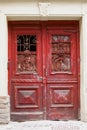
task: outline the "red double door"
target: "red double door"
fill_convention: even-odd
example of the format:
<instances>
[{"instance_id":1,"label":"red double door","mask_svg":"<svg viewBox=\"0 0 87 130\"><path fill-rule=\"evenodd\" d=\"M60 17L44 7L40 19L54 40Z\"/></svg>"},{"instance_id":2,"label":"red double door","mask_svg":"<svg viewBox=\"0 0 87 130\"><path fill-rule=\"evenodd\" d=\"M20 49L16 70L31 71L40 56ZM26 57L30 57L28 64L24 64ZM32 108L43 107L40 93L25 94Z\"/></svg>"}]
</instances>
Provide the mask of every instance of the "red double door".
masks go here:
<instances>
[{"instance_id":1,"label":"red double door","mask_svg":"<svg viewBox=\"0 0 87 130\"><path fill-rule=\"evenodd\" d=\"M78 119L79 105L79 53L78 30L78 22L75 21L71 22L64 21L66 22L59 21L53 22L42 22L36 21L38 22L13 22L9 23L9 91L11 99L11 119L14 120L24 121L25 120L35 120L42 119L59 120Z\"/></svg>"}]
</instances>

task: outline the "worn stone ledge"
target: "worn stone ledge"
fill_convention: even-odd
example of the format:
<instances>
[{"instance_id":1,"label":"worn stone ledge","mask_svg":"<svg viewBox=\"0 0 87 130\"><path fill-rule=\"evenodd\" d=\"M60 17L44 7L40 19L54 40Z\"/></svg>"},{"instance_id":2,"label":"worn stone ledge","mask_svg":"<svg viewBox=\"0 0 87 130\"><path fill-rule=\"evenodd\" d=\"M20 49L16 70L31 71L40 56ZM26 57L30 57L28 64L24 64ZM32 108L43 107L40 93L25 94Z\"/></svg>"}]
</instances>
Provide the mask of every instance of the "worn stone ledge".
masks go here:
<instances>
[{"instance_id":1,"label":"worn stone ledge","mask_svg":"<svg viewBox=\"0 0 87 130\"><path fill-rule=\"evenodd\" d=\"M1 97L0 98L0 104L4 103L4 104L9 102L9 97L3 96Z\"/></svg>"},{"instance_id":2,"label":"worn stone ledge","mask_svg":"<svg viewBox=\"0 0 87 130\"><path fill-rule=\"evenodd\" d=\"M9 122L10 120L10 105L9 96L1 96L0 99L0 124L5 124Z\"/></svg>"},{"instance_id":3,"label":"worn stone ledge","mask_svg":"<svg viewBox=\"0 0 87 130\"><path fill-rule=\"evenodd\" d=\"M8 103L4 104L0 104L0 109L8 109L9 105Z\"/></svg>"},{"instance_id":4,"label":"worn stone ledge","mask_svg":"<svg viewBox=\"0 0 87 130\"><path fill-rule=\"evenodd\" d=\"M6 109L0 109L0 114L7 113L11 112L10 111L10 109L8 108Z\"/></svg>"},{"instance_id":5,"label":"worn stone ledge","mask_svg":"<svg viewBox=\"0 0 87 130\"><path fill-rule=\"evenodd\" d=\"M9 123L10 119L11 118L6 118L8 119L0 119L0 124L5 124Z\"/></svg>"},{"instance_id":6,"label":"worn stone ledge","mask_svg":"<svg viewBox=\"0 0 87 130\"><path fill-rule=\"evenodd\" d=\"M9 113L4 113L6 114L0 114L0 118L3 119L7 119L9 117Z\"/></svg>"}]
</instances>

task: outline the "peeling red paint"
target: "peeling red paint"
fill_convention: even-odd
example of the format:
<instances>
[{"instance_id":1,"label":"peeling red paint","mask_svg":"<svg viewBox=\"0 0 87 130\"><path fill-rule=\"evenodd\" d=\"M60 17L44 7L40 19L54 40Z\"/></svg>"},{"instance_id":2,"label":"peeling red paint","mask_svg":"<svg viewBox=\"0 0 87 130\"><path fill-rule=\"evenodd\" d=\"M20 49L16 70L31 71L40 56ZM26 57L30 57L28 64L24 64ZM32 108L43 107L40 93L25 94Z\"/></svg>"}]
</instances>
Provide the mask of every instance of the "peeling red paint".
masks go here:
<instances>
[{"instance_id":1,"label":"peeling red paint","mask_svg":"<svg viewBox=\"0 0 87 130\"><path fill-rule=\"evenodd\" d=\"M29 120L46 119L57 120L78 119L79 101L79 81L78 77L79 73L79 65L78 60L79 56L79 52L78 31L79 33L78 26L78 22L76 21L38 21L36 22L32 21L30 22L9 22L9 59L10 63L8 67L9 71L9 93L11 97L11 116L12 120L17 120L17 117L19 117L18 120ZM19 40L21 40L20 46L24 46L24 51L21 47L21 51L19 51L19 43L17 43L17 39L18 35L20 37ZM33 44L31 37L36 38L36 39ZM29 44L29 39L31 39L30 42ZM23 39L24 36L24 41Z\"/></svg>"}]
</instances>

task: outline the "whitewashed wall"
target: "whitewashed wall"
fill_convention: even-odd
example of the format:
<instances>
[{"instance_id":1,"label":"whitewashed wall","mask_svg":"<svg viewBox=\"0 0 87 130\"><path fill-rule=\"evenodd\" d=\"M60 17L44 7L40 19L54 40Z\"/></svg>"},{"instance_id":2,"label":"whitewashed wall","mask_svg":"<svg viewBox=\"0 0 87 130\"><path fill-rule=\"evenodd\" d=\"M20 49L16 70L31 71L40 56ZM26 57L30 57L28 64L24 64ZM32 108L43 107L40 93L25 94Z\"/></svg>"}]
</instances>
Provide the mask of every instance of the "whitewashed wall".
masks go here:
<instances>
[{"instance_id":1,"label":"whitewashed wall","mask_svg":"<svg viewBox=\"0 0 87 130\"><path fill-rule=\"evenodd\" d=\"M85 6L85 2L82 3L81 0L0 0L0 10L8 16L12 16L8 18L11 18L11 20L14 15L14 17L19 16L19 17L24 19L26 19L24 20L29 19L29 17L27 18L23 17L25 18L22 17L25 16L31 16L31 19L35 19L35 21L37 16L37 19L41 19L41 17L39 9L39 3L49 3L48 14L47 19L53 19L53 15L54 17L59 16L60 18L57 17L56 19L60 19L62 16L65 17L63 16L67 17L65 16L70 17L68 16L74 17L72 16L76 17L80 16L83 12L83 7L85 8L87 8L83 6Z\"/></svg>"},{"instance_id":2,"label":"whitewashed wall","mask_svg":"<svg viewBox=\"0 0 87 130\"><path fill-rule=\"evenodd\" d=\"M7 56L8 50L8 40L7 35L8 37L7 28L7 20L79 20L80 24L80 51L81 63L80 61L81 66L81 70L80 75L81 78L80 83L81 81L80 90L80 105L81 103L80 110L81 120L86 121L87 121L87 0L45 0L47 1L43 0L0 0L0 96L8 96L8 79L7 72L8 72L7 68L8 54Z\"/></svg>"}]
</instances>

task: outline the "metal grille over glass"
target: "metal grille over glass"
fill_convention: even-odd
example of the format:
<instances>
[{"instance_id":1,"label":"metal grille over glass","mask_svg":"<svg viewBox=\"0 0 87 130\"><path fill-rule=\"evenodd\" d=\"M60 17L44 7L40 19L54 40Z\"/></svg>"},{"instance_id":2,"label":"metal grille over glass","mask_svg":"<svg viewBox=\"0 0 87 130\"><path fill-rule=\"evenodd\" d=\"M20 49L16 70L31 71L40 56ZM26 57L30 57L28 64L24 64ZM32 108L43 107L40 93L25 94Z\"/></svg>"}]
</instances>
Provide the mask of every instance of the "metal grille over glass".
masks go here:
<instances>
[{"instance_id":1,"label":"metal grille over glass","mask_svg":"<svg viewBox=\"0 0 87 130\"><path fill-rule=\"evenodd\" d=\"M29 73L37 71L36 70L36 35L17 35L17 72L22 72L23 73L28 72Z\"/></svg>"},{"instance_id":2,"label":"metal grille over glass","mask_svg":"<svg viewBox=\"0 0 87 130\"><path fill-rule=\"evenodd\" d=\"M71 62L70 64L71 54L71 49L70 36L62 35L52 35L52 71L55 72L65 72L70 71L71 65L70 66Z\"/></svg>"}]
</instances>

